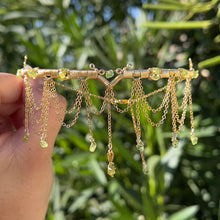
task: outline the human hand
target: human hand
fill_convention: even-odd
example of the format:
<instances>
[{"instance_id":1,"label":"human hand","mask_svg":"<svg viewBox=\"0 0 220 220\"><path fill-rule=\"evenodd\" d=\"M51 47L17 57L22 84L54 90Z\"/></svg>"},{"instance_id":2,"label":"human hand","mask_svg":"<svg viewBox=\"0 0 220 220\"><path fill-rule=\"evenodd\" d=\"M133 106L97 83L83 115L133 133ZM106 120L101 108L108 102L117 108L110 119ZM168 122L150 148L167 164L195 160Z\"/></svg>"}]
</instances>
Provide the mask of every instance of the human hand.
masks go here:
<instances>
[{"instance_id":1,"label":"human hand","mask_svg":"<svg viewBox=\"0 0 220 220\"><path fill-rule=\"evenodd\" d=\"M40 138L30 127L30 137L27 143L22 142L24 134L24 84L23 79L19 79L14 75L4 73L0 73L0 210L1 220L41 220L45 218L45 216L52 187L53 177L52 161L51 158L53 147L55 140L61 125L56 119L56 114L53 106L50 106L48 124L48 133L47 138L48 148L44 149L40 148ZM42 79L38 79L33 81L33 90L36 101L40 101L42 94ZM64 98L61 98L61 102L64 108L67 106Z\"/></svg>"}]
</instances>

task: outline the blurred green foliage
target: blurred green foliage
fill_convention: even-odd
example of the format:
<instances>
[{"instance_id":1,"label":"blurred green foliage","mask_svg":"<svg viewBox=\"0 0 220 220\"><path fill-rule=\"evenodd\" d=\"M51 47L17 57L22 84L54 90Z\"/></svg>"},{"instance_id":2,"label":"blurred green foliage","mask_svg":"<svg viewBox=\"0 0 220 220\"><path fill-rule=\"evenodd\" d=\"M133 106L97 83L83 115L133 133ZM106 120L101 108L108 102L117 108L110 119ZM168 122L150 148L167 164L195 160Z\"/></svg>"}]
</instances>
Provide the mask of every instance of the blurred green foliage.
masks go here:
<instances>
[{"instance_id":1,"label":"blurred green foliage","mask_svg":"<svg viewBox=\"0 0 220 220\"><path fill-rule=\"evenodd\" d=\"M181 140L177 149L172 148L170 143L171 129L169 116L164 126L157 129L153 128L142 119L142 134L144 141L147 146L145 151L149 172L147 176L143 174L140 159L135 149L135 136L129 114L122 115L113 111L113 145L116 156L115 161L117 165L117 174L114 179L106 175L106 156L107 134L106 113L99 117L93 117L94 136L97 141L98 148L95 153L88 152L89 143L87 139L88 131L85 111L83 110L76 125L70 129L62 129L57 139L53 154L54 168L54 186L46 218L48 220L78 219L83 220L95 219L99 220L110 219L117 220L128 219L149 220L220 219L219 199L220 195L219 187L220 183L219 173L220 169L220 118L219 114L220 110L219 90L220 86L220 35L219 31L220 17L219 0L188 0L128 1L120 0L116 1L98 0L87 1L71 0L24 0L20 1L10 0L1 0L0 5L0 70L13 73L22 66L24 54L28 55L30 65L42 68L56 68L65 67L73 69L88 68L88 64L92 62L99 68L111 69L124 66L129 62L133 63L136 69L155 66L170 68L187 67L187 59L191 56L196 69L200 69L200 77L192 82L196 134L199 138L199 143L194 148L189 141L189 122L188 118L181 134ZM130 89L131 82L125 80L117 86L118 96L125 97ZM102 86L91 80L89 85L92 93L96 94L102 92ZM147 93L162 85L143 80ZM178 96L181 97L183 87L180 86ZM97 107L101 104L94 99L94 103ZM73 86L77 86L77 82L73 82Z\"/></svg>"}]
</instances>

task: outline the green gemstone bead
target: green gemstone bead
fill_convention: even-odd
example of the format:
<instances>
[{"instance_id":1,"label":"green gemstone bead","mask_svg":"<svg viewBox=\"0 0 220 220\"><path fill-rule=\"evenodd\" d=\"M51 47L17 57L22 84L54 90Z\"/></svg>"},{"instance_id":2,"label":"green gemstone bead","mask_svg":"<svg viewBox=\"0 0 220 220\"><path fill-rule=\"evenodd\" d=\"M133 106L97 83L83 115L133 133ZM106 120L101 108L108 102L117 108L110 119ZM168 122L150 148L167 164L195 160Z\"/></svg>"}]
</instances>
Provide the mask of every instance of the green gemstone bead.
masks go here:
<instances>
[{"instance_id":1,"label":"green gemstone bead","mask_svg":"<svg viewBox=\"0 0 220 220\"><path fill-rule=\"evenodd\" d=\"M192 135L191 138L192 145L196 145L198 142L198 138L194 135Z\"/></svg>"},{"instance_id":2,"label":"green gemstone bead","mask_svg":"<svg viewBox=\"0 0 220 220\"><path fill-rule=\"evenodd\" d=\"M61 81L65 80L65 74L61 73L60 75L59 73L59 78Z\"/></svg>"},{"instance_id":3,"label":"green gemstone bead","mask_svg":"<svg viewBox=\"0 0 220 220\"><path fill-rule=\"evenodd\" d=\"M140 151L143 152L144 150L144 144L141 140L138 144L137 142L136 148Z\"/></svg>"},{"instance_id":4,"label":"green gemstone bead","mask_svg":"<svg viewBox=\"0 0 220 220\"><path fill-rule=\"evenodd\" d=\"M151 69L152 73L151 78L156 81L157 80L161 79L160 78L160 69L158 68L153 68Z\"/></svg>"},{"instance_id":5,"label":"green gemstone bead","mask_svg":"<svg viewBox=\"0 0 220 220\"><path fill-rule=\"evenodd\" d=\"M67 69L63 68L62 69L60 73L59 71L59 79L62 81L66 79Z\"/></svg>"},{"instance_id":6,"label":"green gemstone bead","mask_svg":"<svg viewBox=\"0 0 220 220\"><path fill-rule=\"evenodd\" d=\"M26 134L23 138L23 142L26 143L27 143L28 139L29 141L29 136L27 135Z\"/></svg>"},{"instance_id":7,"label":"green gemstone bead","mask_svg":"<svg viewBox=\"0 0 220 220\"><path fill-rule=\"evenodd\" d=\"M42 140L41 139L40 144L42 148L47 148L48 147L48 143L44 140Z\"/></svg>"},{"instance_id":8,"label":"green gemstone bead","mask_svg":"<svg viewBox=\"0 0 220 220\"><path fill-rule=\"evenodd\" d=\"M114 177L115 173L116 173L116 169L114 163L115 162L110 162L108 165L108 175L111 175L109 176Z\"/></svg>"},{"instance_id":9,"label":"green gemstone bead","mask_svg":"<svg viewBox=\"0 0 220 220\"><path fill-rule=\"evenodd\" d=\"M114 71L112 70L108 70L106 73L106 78L110 78L114 76Z\"/></svg>"},{"instance_id":10,"label":"green gemstone bead","mask_svg":"<svg viewBox=\"0 0 220 220\"><path fill-rule=\"evenodd\" d=\"M89 147L90 152L94 152L96 149L96 143L94 142L93 141L90 145L90 149Z\"/></svg>"},{"instance_id":11,"label":"green gemstone bead","mask_svg":"<svg viewBox=\"0 0 220 220\"><path fill-rule=\"evenodd\" d=\"M177 148L178 144L178 140L176 139L175 138L172 142L173 147L176 148Z\"/></svg>"},{"instance_id":12,"label":"green gemstone bead","mask_svg":"<svg viewBox=\"0 0 220 220\"><path fill-rule=\"evenodd\" d=\"M37 75L37 72L31 69L29 69L28 72L28 76L33 79L35 79Z\"/></svg>"},{"instance_id":13,"label":"green gemstone bead","mask_svg":"<svg viewBox=\"0 0 220 220\"><path fill-rule=\"evenodd\" d=\"M193 78L197 78L199 75L199 71L194 71L193 76Z\"/></svg>"},{"instance_id":14,"label":"green gemstone bead","mask_svg":"<svg viewBox=\"0 0 220 220\"><path fill-rule=\"evenodd\" d=\"M184 69L181 69L181 77L184 79L186 79L188 75L188 71Z\"/></svg>"}]
</instances>

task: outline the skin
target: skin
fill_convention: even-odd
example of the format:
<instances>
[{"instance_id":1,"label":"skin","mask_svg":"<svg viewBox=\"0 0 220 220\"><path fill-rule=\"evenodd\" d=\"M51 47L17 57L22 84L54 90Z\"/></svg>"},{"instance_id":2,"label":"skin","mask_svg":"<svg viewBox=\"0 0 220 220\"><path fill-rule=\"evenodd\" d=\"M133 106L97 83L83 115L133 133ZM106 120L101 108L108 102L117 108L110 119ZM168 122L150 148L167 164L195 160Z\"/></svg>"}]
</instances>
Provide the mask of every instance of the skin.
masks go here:
<instances>
[{"instance_id":1,"label":"skin","mask_svg":"<svg viewBox=\"0 0 220 220\"><path fill-rule=\"evenodd\" d=\"M50 106L48 124L48 137L47 135L48 148L44 149L40 147L40 138L30 127L30 138L26 144L22 141L24 134L24 83L23 79L19 79L14 75L4 73L0 73L0 210L1 220L10 220L14 219L19 220L41 220L45 219L48 204L53 182L53 170L51 157L55 140L61 126L58 120L53 120L57 117L55 111L52 105ZM40 103L42 92L42 79L32 81L33 89L36 102ZM67 106L64 98L59 96L59 97L64 108Z\"/></svg>"}]
</instances>

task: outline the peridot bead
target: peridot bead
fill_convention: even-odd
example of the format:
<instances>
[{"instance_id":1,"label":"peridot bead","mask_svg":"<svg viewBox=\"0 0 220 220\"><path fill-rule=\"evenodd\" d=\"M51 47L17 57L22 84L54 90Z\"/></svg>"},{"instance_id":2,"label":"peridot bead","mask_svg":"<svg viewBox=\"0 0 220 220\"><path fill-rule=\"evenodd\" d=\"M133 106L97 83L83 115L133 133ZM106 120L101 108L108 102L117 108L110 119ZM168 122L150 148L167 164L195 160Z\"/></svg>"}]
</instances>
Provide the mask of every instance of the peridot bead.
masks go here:
<instances>
[{"instance_id":1,"label":"peridot bead","mask_svg":"<svg viewBox=\"0 0 220 220\"><path fill-rule=\"evenodd\" d=\"M90 152L94 152L96 149L96 143L94 142L93 141L90 145L90 149L89 147Z\"/></svg>"},{"instance_id":2,"label":"peridot bead","mask_svg":"<svg viewBox=\"0 0 220 220\"><path fill-rule=\"evenodd\" d=\"M198 142L198 138L193 134L192 136L191 134L191 139L192 145L196 145Z\"/></svg>"},{"instance_id":3,"label":"peridot bead","mask_svg":"<svg viewBox=\"0 0 220 220\"><path fill-rule=\"evenodd\" d=\"M152 68L151 71L152 73L151 78L156 81L157 80L161 79L160 78L160 69L158 68Z\"/></svg>"},{"instance_id":4,"label":"peridot bead","mask_svg":"<svg viewBox=\"0 0 220 220\"><path fill-rule=\"evenodd\" d=\"M172 142L173 147L176 148L177 148L178 144L178 140L176 139L175 138Z\"/></svg>"},{"instance_id":5,"label":"peridot bead","mask_svg":"<svg viewBox=\"0 0 220 220\"><path fill-rule=\"evenodd\" d=\"M136 146L137 149L142 152L144 151L144 143L141 141L139 141Z\"/></svg>"},{"instance_id":6,"label":"peridot bead","mask_svg":"<svg viewBox=\"0 0 220 220\"><path fill-rule=\"evenodd\" d=\"M33 79L35 79L37 75L37 72L31 69L29 69L28 72L28 76Z\"/></svg>"},{"instance_id":7,"label":"peridot bead","mask_svg":"<svg viewBox=\"0 0 220 220\"><path fill-rule=\"evenodd\" d=\"M114 176L116 172L115 173L116 169L114 163L115 162L110 162L108 165L108 175L112 176L110 177L114 177Z\"/></svg>"},{"instance_id":8,"label":"peridot bead","mask_svg":"<svg viewBox=\"0 0 220 220\"><path fill-rule=\"evenodd\" d=\"M188 71L184 69L181 69L181 77L184 79L186 79L188 75Z\"/></svg>"},{"instance_id":9,"label":"peridot bead","mask_svg":"<svg viewBox=\"0 0 220 220\"><path fill-rule=\"evenodd\" d=\"M197 78L199 75L199 71L194 71L193 76L193 78Z\"/></svg>"},{"instance_id":10,"label":"peridot bead","mask_svg":"<svg viewBox=\"0 0 220 220\"><path fill-rule=\"evenodd\" d=\"M62 69L59 73L59 79L62 81L66 79L67 71L67 69L63 68Z\"/></svg>"},{"instance_id":11,"label":"peridot bead","mask_svg":"<svg viewBox=\"0 0 220 220\"><path fill-rule=\"evenodd\" d=\"M48 147L48 143L44 140L42 140L41 139L40 144L42 148L47 148Z\"/></svg>"},{"instance_id":12,"label":"peridot bead","mask_svg":"<svg viewBox=\"0 0 220 220\"><path fill-rule=\"evenodd\" d=\"M26 134L23 138L23 142L26 143L27 143L28 139L29 141L29 136L27 135Z\"/></svg>"},{"instance_id":13,"label":"peridot bead","mask_svg":"<svg viewBox=\"0 0 220 220\"><path fill-rule=\"evenodd\" d=\"M114 71L112 70L108 70L106 73L106 78L110 78L114 76Z\"/></svg>"},{"instance_id":14,"label":"peridot bead","mask_svg":"<svg viewBox=\"0 0 220 220\"><path fill-rule=\"evenodd\" d=\"M59 75L59 79L62 81L65 80L65 74L64 73L60 73Z\"/></svg>"}]
</instances>

